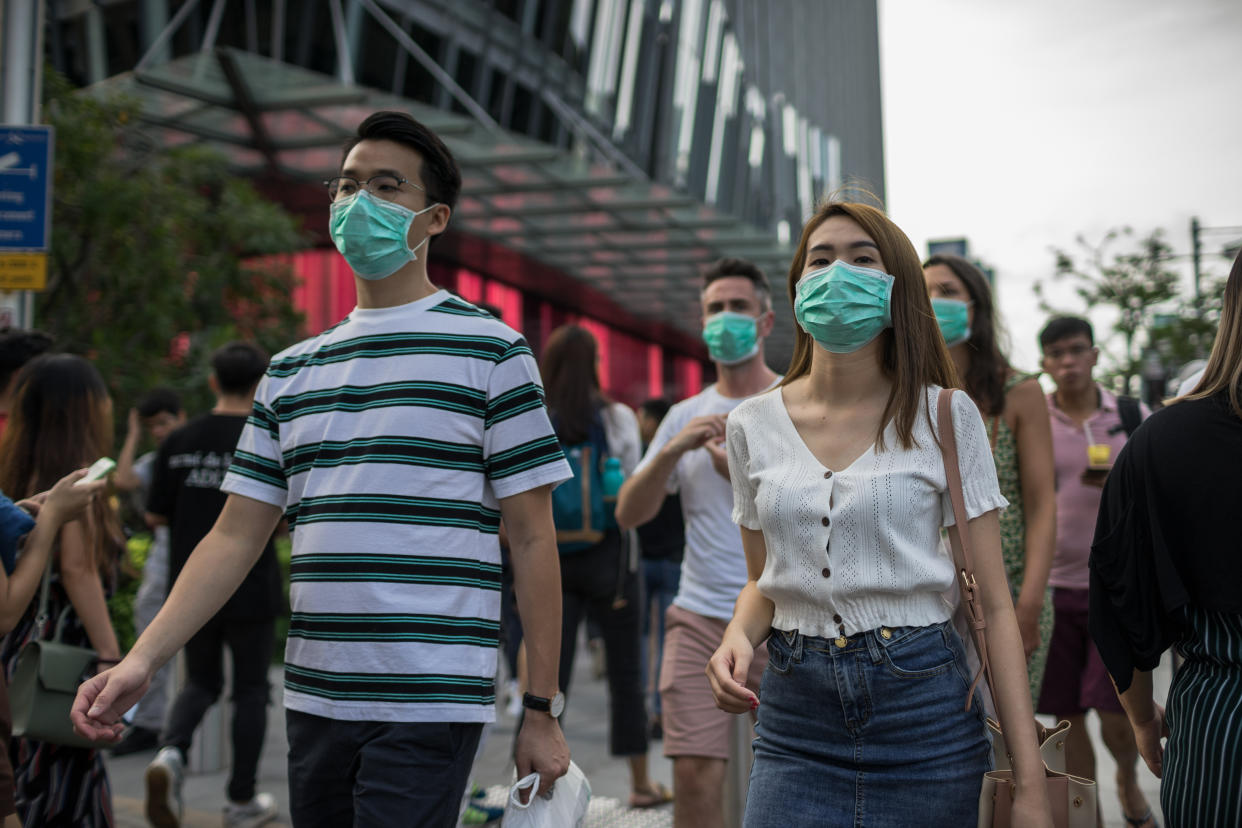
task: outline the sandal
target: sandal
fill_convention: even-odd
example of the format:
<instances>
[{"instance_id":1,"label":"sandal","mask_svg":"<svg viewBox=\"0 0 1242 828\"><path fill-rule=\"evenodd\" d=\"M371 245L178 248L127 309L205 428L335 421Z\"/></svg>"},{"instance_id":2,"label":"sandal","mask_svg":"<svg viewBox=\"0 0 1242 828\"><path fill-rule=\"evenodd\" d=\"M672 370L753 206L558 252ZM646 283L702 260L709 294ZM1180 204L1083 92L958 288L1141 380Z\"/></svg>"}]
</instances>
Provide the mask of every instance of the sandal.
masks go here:
<instances>
[{"instance_id":1,"label":"sandal","mask_svg":"<svg viewBox=\"0 0 1242 828\"><path fill-rule=\"evenodd\" d=\"M628 807L632 809L641 809L661 806L673 802L673 793L661 783L656 782L649 791L640 793L636 792L631 793Z\"/></svg>"},{"instance_id":2,"label":"sandal","mask_svg":"<svg viewBox=\"0 0 1242 828\"><path fill-rule=\"evenodd\" d=\"M1161 828L1158 822L1155 818L1150 806L1144 815L1137 818L1129 817L1122 813L1123 818L1127 824L1136 828L1142 828L1150 823L1153 828Z\"/></svg>"}]
</instances>

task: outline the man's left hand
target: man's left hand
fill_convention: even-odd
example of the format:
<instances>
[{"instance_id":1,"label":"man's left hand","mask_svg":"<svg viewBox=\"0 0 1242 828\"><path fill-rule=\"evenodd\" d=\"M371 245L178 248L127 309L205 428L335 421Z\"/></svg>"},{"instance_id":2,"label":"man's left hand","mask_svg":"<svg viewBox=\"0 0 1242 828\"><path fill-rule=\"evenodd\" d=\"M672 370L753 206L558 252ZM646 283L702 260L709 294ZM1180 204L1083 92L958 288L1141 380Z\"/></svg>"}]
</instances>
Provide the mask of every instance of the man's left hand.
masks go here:
<instances>
[{"instance_id":1,"label":"man's left hand","mask_svg":"<svg viewBox=\"0 0 1242 828\"><path fill-rule=\"evenodd\" d=\"M515 753L516 775L520 779L533 772L540 773L540 786L534 795L542 795L552 787L553 783L567 772L569 767L570 752L557 720L544 712L527 710L525 714L522 727L518 734Z\"/></svg>"}]
</instances>

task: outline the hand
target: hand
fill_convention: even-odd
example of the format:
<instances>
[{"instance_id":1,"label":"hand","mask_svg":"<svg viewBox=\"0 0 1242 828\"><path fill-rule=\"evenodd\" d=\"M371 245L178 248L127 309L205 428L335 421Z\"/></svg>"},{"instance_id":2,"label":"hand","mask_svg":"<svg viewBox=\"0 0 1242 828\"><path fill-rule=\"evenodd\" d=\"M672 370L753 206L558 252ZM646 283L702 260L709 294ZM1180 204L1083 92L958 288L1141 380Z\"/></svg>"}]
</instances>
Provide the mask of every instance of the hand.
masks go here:
<instances>
[{"instance_id":1,"label":"hand","mask_svg":"<svg viewBox=\"0 0 1242 828\"><path fill-rule=\"evenodd\" d=\"M1054 824L1044 783L1036 786L1019 789L1013 801L1010 824L1016 828L1053 828Z\"/></svg>"},{"instance_id":2,"label":"hand","mask_svg":"<svg viewBox=\"0 0 1242 828\"><path fill-rule=\"evenodd\" d=\"M1041 636L1039 628L1039 617L1041 613L1042 606L1029 607L1019 604L1016 608L1016 615L1026 660L1029 661L1041 642Z\"/></svg>"},{"instance_id":3,"label":"hand","mask_svg":"<svg viewBox=\"0 0 1242 828\"><path fill-rule=\"evenodd\" d=\"M1153 774L1158 778L1162 777L1164 747L1160 741L1169 736L1169 730L1166 723L1164 708L1157 704L1153 704L1155 713L1152 719L1142 723L1132 723L1137 747L1142 757Z\"/></svg>"},{"instance_id":4,"label":"hand","mask_svg":"<svg viewBox=\"0 0 1242 828\"><path fill-rule=\"evenodd\" d=\"M666 447L670 451L682 454L688 451L699 448L712 439L724 440L725 434L726 415L720 414L698 416L690 420L684 428L670 440Z\"/></svg>"},{"instance_id":5,"label":"hand","mask_svg":"<svg viewBox=\"0 0 1242 828\"><path fill-rule=\"evenodd\" d=\"M703 446L708 452L711 458L712 464L717 473L727 481L731 481L728 463L728 456L723 437L718 439L714 438L708 440Z\"/></svg>"},{"instance_id":6,"label":"hand","mask_svg":"<svg viewBox=\"0 0 1242 828\"><path fill-rule=\"evenodd\" d=\"M120 720L122 714L135 704L147 690L153 671L138 662L131 656L122 660L120 664L93 677L80 685L70 712L71 720L76 731L89 739L114 741L120 738L124 725Z\"/></svg>"},{"instance_id":7,"label":"hand","mask_svg":"<svg viewBox=\"0 0 1242 828\"><path fill-rule=\"evenodd\" d=\"M1106 469L1086 469L1079 478L1084 485L1103 488L1110 472Z\"/></svg>"},{"instance_id":8,"label":"hand","mask_svg":"<svg viewBox=\"0 0 1242 828\"><path fill-rule=\"evenodd\" d=\"M515 752L516 775L520 779L533 772L540 773L540 786L534 795L542 795L550 789L555 781L568 771L570 752L557 720L545 713L537 711L526 711L521 729L518 734Z\"/></svg>"},{"instance_id":9,"label":"hand","mask_svg":"<svg viewBox=\"0 0 1242 828\"><path fill-rule=\"evenodd\" d=\"M45 495L43 502L43 510L46 514L45 518L57 523L65 523L78 517L90 504L96 495L107 486L106 480L99 480L76 485L88 472L85 468L70 473L57 482Z\"/></svg>"},{"instance_id":10,"label":"hand","mask_svg":"<svg viewBox=\"0 0 1242 828\"><path fill-rule=\"evenodd\" d=\"M706 672L718 708L730 713L744 713L757 708L759 703L758 697L744 685L753 659L754 649L743 633L727 629L720 646L711 657L707 665Z\"/></svg>"}]
</instances>

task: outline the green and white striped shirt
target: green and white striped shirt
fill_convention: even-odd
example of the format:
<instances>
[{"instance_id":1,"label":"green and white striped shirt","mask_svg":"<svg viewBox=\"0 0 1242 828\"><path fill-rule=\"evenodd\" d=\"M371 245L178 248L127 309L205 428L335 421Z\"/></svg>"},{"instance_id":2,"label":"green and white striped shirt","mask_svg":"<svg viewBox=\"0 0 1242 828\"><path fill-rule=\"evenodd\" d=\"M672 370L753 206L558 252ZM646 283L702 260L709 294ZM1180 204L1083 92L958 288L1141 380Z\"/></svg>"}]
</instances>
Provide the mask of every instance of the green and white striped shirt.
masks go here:
<instances>
[{"instance_id":1,"label":"green and white striped shirt","mask_svg":"<svg viewBox=\"0 0 1242 828\"><path fill-rule=\"evenodd\" d=\"M442 291L416 302L384 309L357 309L336 326L275 356L257 391L255 404L221 489L284 508L293 539L290 585L292 616L286 653L285 704L291 709L327 718L369 721L491 721L494 717L494 687L500 596L499 499L571 477L548 418L535 360L519 334L475 307Z\"/></svg>"}]
</instances>

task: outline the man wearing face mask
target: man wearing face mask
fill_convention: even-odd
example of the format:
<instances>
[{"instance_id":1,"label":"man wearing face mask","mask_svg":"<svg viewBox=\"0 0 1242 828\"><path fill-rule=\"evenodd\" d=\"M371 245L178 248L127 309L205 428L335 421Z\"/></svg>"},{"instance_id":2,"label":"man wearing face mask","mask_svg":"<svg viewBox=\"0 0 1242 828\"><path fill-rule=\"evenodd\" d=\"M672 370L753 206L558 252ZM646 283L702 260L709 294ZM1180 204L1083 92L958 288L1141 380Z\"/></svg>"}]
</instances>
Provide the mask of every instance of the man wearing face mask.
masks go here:
<instances>
[{"instance_id":1,"label":"man wearing face mask","mask_svg":"<svg viewBox=\"0 0 1242 828\"><path fill-rule=\"evenodd\" d=\"M557 682L560 630L559 566L550 499L551 486L571 477L545 410L536 364L524 339L494 317L432 285L427 275L426 245L447 226L462 181L455 159L437 136L404 112L378 112L366 119L346 144L339 175L327 181L332 239L355 273L358 305L342 323L275 356L256 393L254 406L221 489L230 494L218 521L189 557L163 609L119 666L82 685L72 716L77 729L96 738L113 738L119 717L141 693L151 674L218 610L253 564L283 513L292 530L291 621L286 658L285 696L292 823L302 826L455 824L482 726L493 718L501 575L498 529L504 519L525 637L529 680L524 723L514 747L518 776L539 772L541 794L568 769L569 753L556 718L563 704ZM180 768L164 772L158 826L180 824Z\"/></svg>"},{"instance_id":2,"label":"man wearing face mask","mask_svg":"<svg viewBox=\"0 0 1242 828\"><path fill-rule=\"evenodd\" d=\"M718 371L717 383L670 408L640 464L619 492L616 517L623 529L644 524L657 514L666 495L680 493L685 523L686 546L677 596L667 613L664 652L659 681L663 709L664 751L674 762L674 823L678 828L723 824L722 798L731 724L728 714L716 708L704 669L732 615L734 602L748 576L739 533L732 521L733 498L724 439L726 415L746 398L772 388L780 378L765 364L763 342L774 325L768 280L758 266L741 259L721 259L706 269L702 293L703 337ZM756 692L766 659L760 652L752 665L750 679Z\"/></svg>"}]
</instances>

